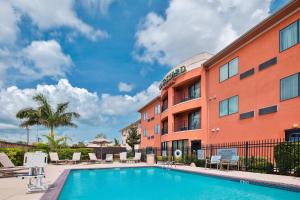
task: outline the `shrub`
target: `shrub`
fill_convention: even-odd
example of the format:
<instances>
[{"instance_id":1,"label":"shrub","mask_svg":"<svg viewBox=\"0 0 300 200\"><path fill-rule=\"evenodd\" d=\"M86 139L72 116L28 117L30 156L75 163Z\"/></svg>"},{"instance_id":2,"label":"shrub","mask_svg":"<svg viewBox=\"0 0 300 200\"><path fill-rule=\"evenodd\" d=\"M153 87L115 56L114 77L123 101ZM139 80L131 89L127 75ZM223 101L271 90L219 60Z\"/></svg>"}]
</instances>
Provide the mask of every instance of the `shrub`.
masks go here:
<instances>
[{"instance_id":1,"label":"shrub","mask_svg":"<svg viewBox=\"0 0 300 200\"><path fill-rule=\"evenodd\" d=\"M93 149L89 148L64 148L62 149L57 149L56 151L58 154L59 158L63 160L64 159L72 159L73 153L76 152L81 152L81 160L89 160L88 152L89 153L93 152Z\"/></svg>"},{"instance_id":2,"label":"shrub","mask_svg":"<svg viewBox=\"0 0 300 200\"><path fill-rule=\"evenodd\" d=\"M262 157L256 157L252 156L248 162L248 165L249 171L265 173L273 173L273 171L274 167L272 163L268 162L268 160L266 158Z\"/></svg>"},{"instance_id":3,"label":"shrub","mask_svg":"<svg viewBox=\"0 0 300 200\"><path fill-rule=\"evenodd\" d=\"M7 155L10 159L16 166L20 166L23 165L23 161L25 152L27 152L27 149L21 148L0 148L0 152L3 152L7 154Z\"/></svg>"},{"instance_id":4,"label":"shrub","mask_svg":"<svg viewBox=\"0 0 300 200\"><path fill-rule=\"evenodd\" d=\"M280 174L288 174L296 169L300 164L300 143L298 142L283 142L275 146L274 150L274 154L276 163L276 167L278 168Z\"/></svg>"},{"instance_id":5,"label":"shrub","mask_svg":"<svg viewBox=\"0 0 300 200\"><path fill-rule=\"evenodd\" d=\"M300 165L297 167L296 167L294 175L298 177L300 177Z\"/></svg>"},{"instance_id":6,"label":"shrub","mask_svg":"<svg viewBox=\"0 0 300 200\"><path fill-rule=\"evenodd\" d=\"M205 164L206 160L197 160L194 162L197 167L205 167Z\"/></svg>"}]
</instances>

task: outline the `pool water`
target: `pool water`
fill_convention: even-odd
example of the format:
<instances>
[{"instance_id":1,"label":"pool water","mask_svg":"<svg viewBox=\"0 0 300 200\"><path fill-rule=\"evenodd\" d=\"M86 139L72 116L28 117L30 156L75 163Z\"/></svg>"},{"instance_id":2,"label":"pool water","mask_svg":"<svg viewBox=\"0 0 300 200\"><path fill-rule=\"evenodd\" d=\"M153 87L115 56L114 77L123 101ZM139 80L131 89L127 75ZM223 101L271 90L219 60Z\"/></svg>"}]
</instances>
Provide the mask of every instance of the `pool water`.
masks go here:
<instances>
[{"instance_id":1,"label":"pool water","mask_svg":"<svg viewBox=\"0 0 300 200\"><path fill-rule=\"evenodd\" d=\"M77 170L71 171L59 196L59 200L85 200L92 199L115 200L203 200L209 199L216 200L236 200L276 200L274 199L295 200L300 199L300 193L273 188L249 184L218 178L173 170L169 170L160 168L149 168L124 168L108 169L86 170Z\"/></svg>"}]
</instances>

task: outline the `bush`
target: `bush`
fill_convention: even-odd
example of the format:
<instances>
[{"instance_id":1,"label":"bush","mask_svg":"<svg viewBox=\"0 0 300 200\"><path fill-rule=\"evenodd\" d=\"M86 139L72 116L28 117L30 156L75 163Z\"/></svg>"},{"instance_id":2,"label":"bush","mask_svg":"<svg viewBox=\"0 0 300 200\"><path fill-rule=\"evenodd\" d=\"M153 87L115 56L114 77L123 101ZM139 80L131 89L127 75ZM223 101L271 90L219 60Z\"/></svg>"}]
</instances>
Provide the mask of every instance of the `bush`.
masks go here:
<instances>
[{"instance_id":1,"label":"bush","mask_svg":"<svg viewBox=\"0 0 300 200\"><path fill-rule=\"evenodd\" d=\"M257 157L251 156L253 157L249 157L248 162L248 170L253 172L268 173L273 173L274 171L274 165L270 162L269 162L267 158L263 157ZM240 160L240 166L245 166L246 164L245 158L243 157L241 157Z\"/></svg>"},{"instance_id":2,"label":"bush","mask_svg":"<svg viewBox=\"0 0 300 200\"><path fill-rule=\"evenodd\" d=\"M57 149L56 151L59 157L59 159L63 159L61 160L68 159L72 159L73 153L76 152L81 152L81 160L89 160L89 158L88 153L92 153L93 151L93 149L89 148L65 148L61 149Z\"/></svg>"},{"instance_id":3,"label":"bush","mask_svg":"<svg viewBox=\"0 0 300 200\"><path fill-rule=\"evenodd\" d=\"M23 165L23 161L25 152L27 152L27 149L21 148L0 148L0 152L3 152L7 154L7 155L14 164L14 165L19 166Z\"/></svg>"},{"instance_id":4,"label":"bush","mask_svg":"<svg viewBox=\"0 0 300 200\"><path fill-rule=\"evenodd\" d=\"M206 160L197 160L194 162L197 167L205 167L205 164Z\"/></svg>"},{"instance_id":5,"label":"bush","mask_svg":"<svg viewBox=\"0 0 300 200\"><path fill-rule=\"evenodd\" d=\"M300 143L298 142L283 142L275 146L274 150L274 154L276 163L276 167L278 168L280 174L288 174L295 170L300 164Z\"/></svg>"},{"instance_id":6,"label":"bush","mask_svg":"<svg viewBox=\"0 0 300 200\"><path fill-rule=\"evenodd\" d=\"M296 169L294 175L298 177L300 177L300 164Z\"/></svg>"}]
</instances>

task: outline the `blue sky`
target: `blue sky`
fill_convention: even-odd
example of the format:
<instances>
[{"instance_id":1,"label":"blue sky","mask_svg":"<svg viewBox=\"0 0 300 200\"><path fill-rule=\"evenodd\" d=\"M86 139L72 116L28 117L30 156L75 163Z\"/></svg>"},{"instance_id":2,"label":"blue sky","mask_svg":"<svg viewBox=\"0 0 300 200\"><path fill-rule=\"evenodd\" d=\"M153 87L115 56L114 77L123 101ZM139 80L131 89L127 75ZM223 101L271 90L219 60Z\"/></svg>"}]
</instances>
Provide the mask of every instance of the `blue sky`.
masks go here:
<instances>
[{"instance_id":1,"label":"blue sky","mask_svg":"<svg viewBox=\"0 0 300 200\"><path fill-rule=\"evenodd\" d=\"M74 142L91 140L96 134L101 132L107 134L109 138L119 137L119 130L124 126L136 120L139 116L136 110L159 93L158 82L173 65L195 54L205 51L215 53L224 47L250 28L286 3L286 0L255 0L247 2L241 1L221 1L189 0L185 1L175 0L169 1L157 0L66 0L62 2L57 0L35 0L29 1L14 0L10 1L0 0L0 27L6 27L0 30L0 103L2 108L0 112L0 139L13 140L25 140L25 131L17 127L19 122L14 117L17 110L26 107L35 105L31 98L35 94L40 92L48 96L52 104L64 101L70 101L72 109L80 113L83 117L76 123L80 126L76 129L61 128L56 131L58 135L67 135L72 137ZM32 141L36 139L37 134L41 135L48 132L41 127L31 127Z\"/></svg>"}]
</instances>

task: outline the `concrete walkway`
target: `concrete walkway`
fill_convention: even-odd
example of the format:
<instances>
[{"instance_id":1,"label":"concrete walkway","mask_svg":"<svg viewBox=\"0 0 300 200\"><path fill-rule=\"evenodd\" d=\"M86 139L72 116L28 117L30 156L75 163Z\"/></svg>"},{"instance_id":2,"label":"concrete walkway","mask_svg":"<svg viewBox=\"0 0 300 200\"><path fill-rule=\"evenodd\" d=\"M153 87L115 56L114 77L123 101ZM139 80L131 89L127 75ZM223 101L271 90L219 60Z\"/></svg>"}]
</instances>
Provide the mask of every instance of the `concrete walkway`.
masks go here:
<instances>
[{"instance_id":1,"label":"concrete walkway","mask_svg":"<svg viewBox=\"0 0 300 200\"><path fill-rule=\"evenodd\" d=\"M182 170L191 172L195 172L210 175L214 175L240 180L245 180L256 181L265 183L278 184L285 186L297 187L300 188L300 178L288 176L284 176L265 174L254 173L248 172L232 171L209 169L200 168L196 167L184 166L176 166L176 169L173 165L172 169ZM0 200L38 200L43 196L44 192L29 194L26 193L26 180L20 180L16 178L0 178ZM75 165L49 165L45 168L46 176L46 181L49 185L53 184L58 177L65 169L86 168L102 168L115 167L144 166L148 166L142 163L138 164L124 164L119 163L107 164L90 164L82 163ZM158 165L156 166L163 167Z\"/></svg>"}]
</instances>

